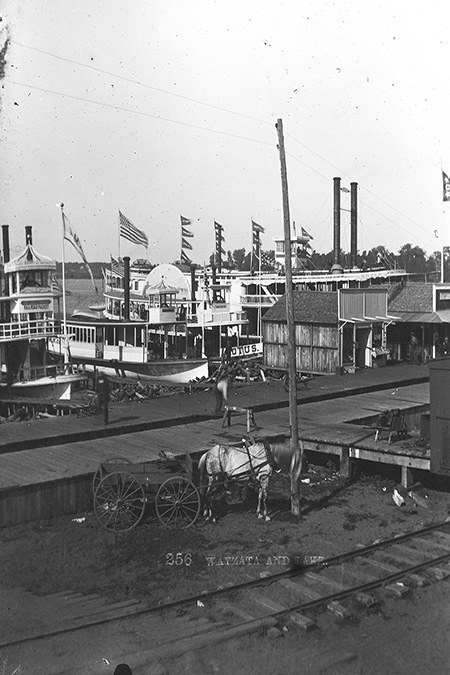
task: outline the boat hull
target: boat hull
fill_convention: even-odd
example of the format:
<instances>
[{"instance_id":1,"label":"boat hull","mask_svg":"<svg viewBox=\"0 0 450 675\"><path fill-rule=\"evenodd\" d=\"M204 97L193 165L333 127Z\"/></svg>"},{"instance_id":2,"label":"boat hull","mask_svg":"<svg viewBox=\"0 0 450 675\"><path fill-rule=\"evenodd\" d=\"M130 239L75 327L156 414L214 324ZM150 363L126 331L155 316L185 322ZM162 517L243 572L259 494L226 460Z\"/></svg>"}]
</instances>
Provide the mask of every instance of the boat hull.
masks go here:
<instances>
[{"instance_id":1,"label":"boat hull","mask_svg":"<svg viewBox=\"0 0 450 675\"><path fill-rule=\"evenodd\" d=\"M71 375L58 375L55 377L44 377L34 380L16 382L12 384L11 391L13 397L19 399L37 398L42 399L50 399L69 400L71 397L73 384L80 383L86 381L86 377L82 375ZM6 391L6 384L1 384L2 389Z\"/></svg>"},{"instance_id":2,"label":"boat hull","mask_svg":"<svg viewBox=\"0 0 450 675\"><path fill-rule=\"evenodd\" d=\"M127 361L112 360L84 357L77 357L72 354L71 359L72 363L78 363L83 365L87 371L100 370L107 375L124 377L137 378L144 380L163 380L168 382L187 383L208 377L208 361L204 359L165 359L150 361L146 363Z\"/></svg>"}]
</instances>

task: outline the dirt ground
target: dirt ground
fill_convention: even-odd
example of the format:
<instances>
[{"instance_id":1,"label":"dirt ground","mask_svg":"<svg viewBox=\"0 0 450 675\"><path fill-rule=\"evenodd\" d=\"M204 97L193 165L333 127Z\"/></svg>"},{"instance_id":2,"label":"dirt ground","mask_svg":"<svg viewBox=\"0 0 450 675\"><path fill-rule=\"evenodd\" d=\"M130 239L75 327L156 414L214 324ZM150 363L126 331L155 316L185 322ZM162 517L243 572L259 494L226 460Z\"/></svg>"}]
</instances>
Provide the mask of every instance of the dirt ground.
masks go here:
<instances>
[{"instance_id":1,"label":"dirt ground","mask_svg":"<svg viewBox=\"0 0 450 675\"><path fill-rule=\"evenodd\" d=\"M65 590L100 594L116 600L141 599L153 605L188 596L260 575L261 571L280 572L279 556L286 565L320 556L327 557L424 525L445 520L450 513L450 492L446 483L427 484L424 477L420 505L407 496L404 506L398 507L392 498L397 479L384 468L382 473L374 474L363 466L351 481L344 481L325 457L323 464L305 465L301 486L302 517L298 520L290 515L289 477L281 474L274 477L269 494L270 523L258 520L255 514L256 496L251 490L244 500L222 499L218 504L219 521L215 524L200 523L190 529L173 533L162 527L151 514L134 530L119 536L105 532L89 512L81 523L69 517L0 530L0 589L24 588L40 596ZM450 581L444 580L423 589L416 589L410 598L389 602L349 624L343 624L326 616L319 621L319 629L307 634L290 627L278 638L256 635L140 670L141 675L163 673L250 673L267 674L324 672L339 675L418 673L441 675L447 672L450 655ZM216 563L226 556L243 556L258 563L233 566ZM11 675L14 663L9 660L5 675ZM2 662L9 654L0 653L0 671ZM20 662L20 650L14 652L14 659Z\"/></svg>"}]
</instances>

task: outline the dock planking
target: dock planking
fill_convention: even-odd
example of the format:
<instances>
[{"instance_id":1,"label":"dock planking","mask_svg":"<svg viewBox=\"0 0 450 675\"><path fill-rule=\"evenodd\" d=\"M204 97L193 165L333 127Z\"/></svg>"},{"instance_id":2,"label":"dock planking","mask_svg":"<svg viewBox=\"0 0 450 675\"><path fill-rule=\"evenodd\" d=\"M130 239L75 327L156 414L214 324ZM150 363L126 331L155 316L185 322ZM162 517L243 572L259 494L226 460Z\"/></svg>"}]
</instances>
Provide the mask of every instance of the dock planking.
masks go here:
<instances>
[{"instance_id":1,"label":"dock planking","mask_svg":"<svg viewBox=\"0 0 450 675\"><path fill-rule=\"evenodd\" d=\"M58 444L0 455L0 498L10 495L9 520L2 517L0 500L0 525L10 523L14 509L12 486L22 486L23 490L46 491L51 483L55 491L58 481L67 486L72 482L74 486L70 499L66 498L68 512L76 511L81 500L84 509L90 498L90 478L104 457L122 456L136 463L157 460L160 449L183 455L187 450L193 455L205 451L215 444L239 442L246 434L245 418L236 417L230 427L222 428L222 417L197 420L187 423L181 414L186 415L191 397L187 396L180 407L180 399L171 397L165 402L167 418L176 407L180 422L169 426L141 431L122 430L122 434ZM340 456L341 465L348 466L350 458L364 458L389 464L426 468L427 457L422 454L416 458L394 443L390 446L382 442L374 443L373 433L362 426L348 423L353 420L377 415L379 411L394 407L407 408L429 405L429 384L424 383L369 393L355 393L345 398L299 404L299 436L305 450L326 452ZM289 434L289 412L287 407L275 407L258 412L256 435ZM149 413L150 407L138 406L127 410L124 405L117 418L135 419L134 411L138 409L141 419ZM63 426L73 432L75 419L59 417L58 421L59 438L67 439ZM100 417L77 421L88 428L102 426ZM204 401L197 399L194 406L195 412L205 408ZM37 424L45 425L47 421L41 420ZM161 403L160 408L154 415L161 415ZM83 491L79 482L84 483Z\"/></svg>"}]
</instances>

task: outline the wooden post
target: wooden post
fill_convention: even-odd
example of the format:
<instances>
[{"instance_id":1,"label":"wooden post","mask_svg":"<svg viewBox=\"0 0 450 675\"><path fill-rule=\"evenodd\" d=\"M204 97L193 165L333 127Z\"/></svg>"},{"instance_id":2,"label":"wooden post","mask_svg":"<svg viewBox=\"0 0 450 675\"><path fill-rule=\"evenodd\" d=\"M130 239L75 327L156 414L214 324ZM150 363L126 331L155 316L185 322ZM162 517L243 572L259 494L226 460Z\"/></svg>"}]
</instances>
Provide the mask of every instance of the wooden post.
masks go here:
<instances>
[{"instance_id":1,"label":"wooden post","mask_svg":"<svg viewBox=\"0 0 450 675\"><path fill-rule=\"evenodd\" d=\"M298 434L298 420L296 374L296 353L293 292L292 279L291 232L287 177L282 119L278 119L276 126L278 134L278 147L280 155L284 224L286 289L286 311L288 334L287 348L289 369L289 403L290 437L292 457L290 476L291 476L291 513L300 516L300 475L302 467L303 455L302 448L299 447Z\"/></svg>"}]
</instances>

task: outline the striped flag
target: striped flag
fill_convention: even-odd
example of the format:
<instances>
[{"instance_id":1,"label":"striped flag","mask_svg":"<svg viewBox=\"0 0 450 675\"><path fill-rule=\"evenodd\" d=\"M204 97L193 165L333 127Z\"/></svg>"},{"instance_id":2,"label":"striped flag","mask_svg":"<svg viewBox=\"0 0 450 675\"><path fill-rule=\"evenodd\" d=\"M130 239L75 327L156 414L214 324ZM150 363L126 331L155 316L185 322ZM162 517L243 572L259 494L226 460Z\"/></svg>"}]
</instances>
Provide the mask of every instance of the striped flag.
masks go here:
<instances>
[{"instance_id":1,"label":"striped flag","mask_svg":"<svg viewBox=\"0 0 450 675\"><path fill-rule=\"evenodd\" d=\"M120 232L120 236L128 240L133 243L144 246L147 250L148 246L148 239L146 234L142 231L137 228L119 211Z\"/></svg>"},{"instance_id":2,"label":"striped flag","mask_svg":"<svg viewBox=\"0 0 450 675\"><path fill-rule=\"evenodd\" d=\"M119 277L124 277L124 265L122 261L120 260L116 260L111 256L110 255L111 261L111 272L114 274Z\"/></svg>"},{"instance_id":3,"label":"striped flag","mask_svg":"<svg viewBox=\"0 0 450 675\"><path fill-rule=\"evenodd\" d=\"M50 276L50 283L51 281L50 287L53 294L58 295L62 295L63 293L63 289L55 275L53 272Z\"/></svg>"}]
</instances>

